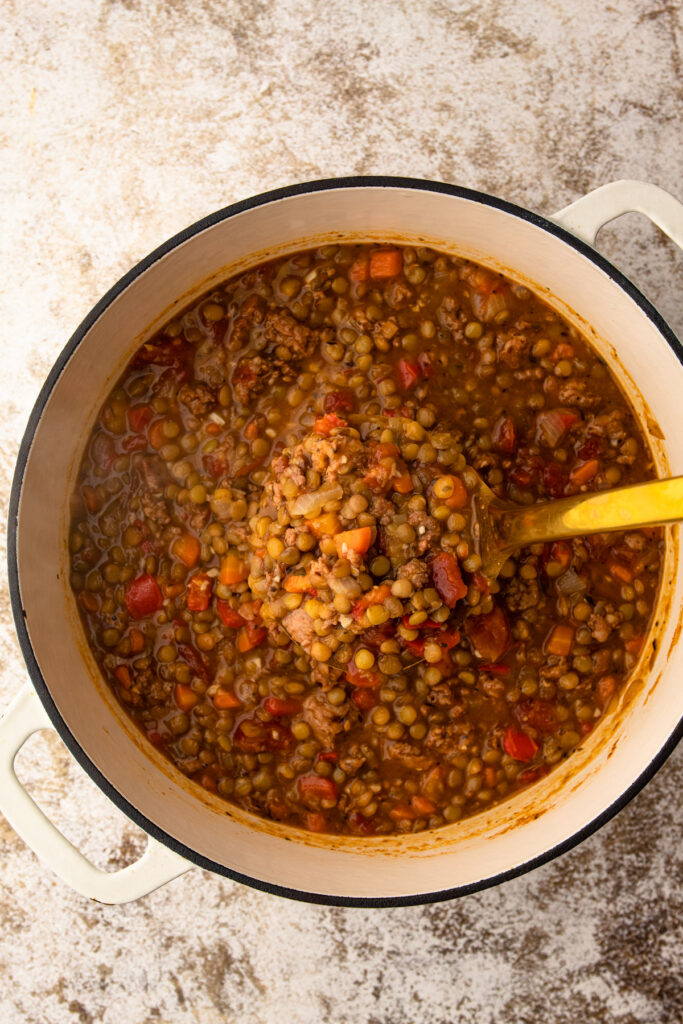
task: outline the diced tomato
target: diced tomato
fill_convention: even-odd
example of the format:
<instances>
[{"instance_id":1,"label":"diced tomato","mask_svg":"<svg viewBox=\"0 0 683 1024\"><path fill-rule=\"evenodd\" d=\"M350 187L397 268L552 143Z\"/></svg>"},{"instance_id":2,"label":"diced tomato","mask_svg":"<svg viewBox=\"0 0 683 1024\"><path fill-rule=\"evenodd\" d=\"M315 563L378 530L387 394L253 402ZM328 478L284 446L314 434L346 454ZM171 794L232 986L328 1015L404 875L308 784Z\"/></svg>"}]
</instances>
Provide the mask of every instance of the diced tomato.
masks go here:
<instances>
[{"instance_id":1,"label":"diced tomato","mask_svg":"<svg viewBox=\"0 0 683 1024\"><path fill-rule=\"evenodd\" d=\"M442 600L449 608L453 608L456 602L467 595L467 587L463 581L459 565L456 558L451 554L443 551L436 554L430 565L434 586Z\"/></svg>"},{"instance_id":2,"label":"diced tomato","mask_svg":"<svg viewBox=\"0 0 683 1024\"><path fill-rule=\"evenodd\" d=\"M338 417L334 412L330 412L319 418L315 421L314 426L315 432L326 437L335 429L347 426L346 422Z\"/></svg>"},{"instance_id":3,"label":"diced tomato","mask_svg":"<svg viewBox=\"0 0 683 1024\"><path fill-rule=\"evenodd\" d=\"M407 640L403 641L404 647L411 652L411 654L418 658L423 658L426 640L424 637L420 637L414 640Z\"/></svg>"},{"instance_id":4,"label":"diced tomato","mask_svg":"<svg viewBox=\"0 0 683 1024\"><path fill-rule=\"evenodd\" d=\"M248 718L242 720L235 731L233 741L238 750L248 753L258 753L279 750L287 750L292 744L292 734L287 725L279 721L273 721L264 723L254 718Z\"/></svg>"},{"instance_id":5,"label":"diced tomato","mask_svg":"<svg viewBox=\"0 0 683 1024\"><path fill-rule=\"evenodd\" d=\"M403 390L407 390L414 386L420 378L420 369L417 362L412 362L402 358L398 362L396 366L398 381Z\"/></svg>"},{"instance_id":6,"label":"diced tomato","mask_svg":"<svg viewBox=\"0 0 683 1024\"><path fill-rule=\"evenodd\" d=\"M342 411L349 412L353 411L355 403L355 397L353 391L349 388L342 388L325 395L323 402L323 408L326 413L336 413Z\"/></svg>"},{"instance_id":7,"label":"diced tomato","mask_svg":"<svg viewBox=\"0 0 683 1024\"><path fill-rule=\"evenodd\" d=\"M391 587L387 584L380 584L369 591L361 598L354 603L352 610L353 617L357 621L361 620L366 609L372 605L384 603L391 594Z\"/></svg>"},{"instance_id":8,"label":"diced tomato","mask_svg":"<svg viewBox=\"0 0 683 1024\"><path fill-rule=\"evenodd\" d=\"M525 733L518 730L511 726L509 726L504 736L503 743L505 751L508 755L516 760L523 762L530 762L538 751L538 746L534 740Z\"/></svg>"},{"instance_id":9,"label":"diced tomato","mask_svg":"<svg viewBox=\"0 0 683 1024\"><path fill-rule=\"evenodd\" d=\"M222 560L219 579L221 584L225 586L233 586L245 581L248 577L249 573L249 566L246 561L235 554L227 554Z\"/></svg>"},{"instance_id":10,"label":"diced tomato","mask_svg":"<svg viewBox=\"0 0 683 1024\"><path fill-rule=\"evenodd\" d=\"M490 584L491 582L487 576L477 570L473 575L472 580L477 589L483 594L488 594L490 591Z\"/></svg>"},{"instance_id":11,"label":"diced tomato","mask_svg":"<svg viewBox=\"0 0 683 1024\"><path fill-rule=\"evenodd\" d=\"M178 643L178 651L181 657L189 666L195 674L208 682L209 674L207 666L203 658L195 648L190 643Z\"/></svg>"},{"instance_id":12,"label":"diced tomato","mask_svg":"<svg viewBox=\"0 0 683 1024\"><path fill-rule=\"evenodd\" d=\"M242 701L233 692L220 688L214 695L212 699L215 707L219 710L229 710L238 708L242 706Z\"/></svg>"},{"instance_id":13,"label":"diced tomato","mask_svg":"<svg viewBox=\"0 0 683 1024\"><path fill-rule=\"evenodd\" d=\"M593 726L591 722L585 721L579 722L579 731L581 736L585 736L589 734L592 730Z\"/></svg>"},{"instance_id":14,"label":"diced tomato","mask_svg":"<svg viewBox=\"0 0 683 1024\"><path fill-rule=\"evenodd\" d=\"M199 703L199 695L195 693L189 685L177 683L174 689L174 694L175 702L181 711L188 712Z\"/></svg>"},{"instance_id":15,"label":"diced tomato","mask_svg":"<svg viewBox=\"0 0 683 1024\"><path fill-rule=\"evenodd\" d=\"M349 272L349 276L352 281L359 282L363 282L367 280L369 275L369 265L367 257L361 257L354 262L351 267Z\"/></svg>"},{"instance_id":16,"label":"diced tomato","mask_svg":"<svg viewBox=\"0 0 683 1024\"><path fill-rule=\"evenodd\" d=\"M186 603L188 610L195 612L201 612L208 609L212 594L213 584L213 579L205 573L197 573L189 580Z\"/></svg>"},{"instance_id":17,"label":"diced tomato","mask_svg":"<svg viewBox=\"0 0 683 1024\"><path fill-rule=\"evenodd\" d=\"M339 754L335 751L331 750L329 751L324 751L319 753L317 757L317 762L322 762L337 763Z\"/></svg>"},{"instance_id":18,"label":"diced tomato","mask_svg":"<svg viewBox=\"0 0 683 1024\"><path fill-rule=\"evenodd\" d=\"M336 800L338 794L338 790L336 784L331 779L313 774L302 776L298 779L298 789L302 800L306 801L312 798L317 801L320 800Z\"/></svg>"},{"instance_id":19,"label":"diced tomato","mask_svg":"<svg viewBox=\"0 0 683 1024\"><path fill-rule=\"evenodd\" d=\"M579 420L578 414L570 410L557 408L552 410L544 410L538 413L536 419L536 441L554 450L569 428Z\"/></svg>"},{"instance_id":20,"label":"diced tomato","mask_svg":"<svg viewBox=\"0 0 683 1024\"><path fill-rule=\"evenodd\" d=\"M257 625L252 621L247 621L244 627L241 628L237 637L237 648L240 653L245 653L261 645L265 642L267 635L267 630Z\"/></svg>"},{"instance_id":21,"label":"diced tomato","mask_svg":"<svg viewBox=\"0 0 683 1024\"><path fill-rule=\"evenodd\" d=\"M370 835L374 833L376 829L376 819L373 817L367 817L359 811L355 811L350 814L348 819L351 830L355 833L363 835Z\"/></svg>"},{"instance_id":22,"label":"diced tomato","mask_svg":"<svg viewBox=\"0 0 683 1024\"><path fill-rule=\"evenodd\" d=\"M214 480L218 480L228 474L229 466L226 453L219 450L203 455L202 460L203 465L206 471Z\"/></svg>"},{"instance_id":23,"label":"diced tomato","mask_svg":"<svg viewBox=\"0 0 683 1024\"><path fill-rule=\"evenodd\" d=\"M608 570L613 577L624 584L630 584L633 580L633 573L630 568L617 561L614 561L608 565Z\"/></svg>"},{"instance_id":24,"label":"diced tomato","mask_svg":"<svg viewBox=\"0 0 683 1024\"><path fill-rule=\"evenodd\" d=\"M303 819L305 827L311 832L320 833L326 832L328 827L326 818L322 813L309 811L304 815Z\"/></svg>"},{"instance_id":25,"label":"diced tomato","mask_svg":"<svg viewBox=\"0 0 683 1024\"><path fill-rule=\"evenodd\" d=\"M130 453L142 451L146 449L149 444L145 435L139 434L137 435L129 435L123 438L121 445L122 448L125 452Z\"/></svg>"},{"instance_id":26,"label":"diced tomato","mask_svg":"<svg viewBox=\"0 0 683 1024\"><path fill-rule=\"evenodd\" d=\"M464 622L464 629L477 656L488 663L496 663L507 649L510 641L510 630L503 610L499 606L495 606L491 612L481 615L468 615Z\"/></svg>"},{"instance_id":27,"label":"diced tomato","mask_svg":"<svg viewBox=\"0 0 683 1024\"><path fill-rule=\"evenodd\" d=\"M198 780L203 787L211 791L217 791L217 783L216 778L212 775L210 771L204 771L199 776Z\"/></svg>"},{"instance_id":28,"label":"diced tomato","mask_svg":"<svg viewBox=\"0 0 683 1024\"><path fill-rule=\"evenodd\" d=\"M517 703L513 711L515 717L520 725L526 725L544 734L552 734L557 726L557 718L555 706L551 701L539 698L525 698Z\"/></svg>"},{"instance_id":29,"label":"diced tomato","mask_svg":"<svg viewBox=\"0 0 683 1024\"><path fill-rule=\"evenodd\" d=\"M274 717L289 716L299 713L302 708L302 702L294 698L283 699L270 696L264 702L264 707L267 712Z\"/></svg>"},{"instance_id":30,"label":"diced tomato","mask_svg":"<svg viewBox=\"0 0 683 1024\"><path fill-rule=\"evenodd\" d=\"M624 642L625 649L629 652L635 654L639 653L643 645L644 637L642 636L634 636Z\"/></svg>"},{"instance_id":31,"label":"diced tomato","mask_svg":"<svg viewBox=\"0 0 683 1024\"><path fill-rule=\"evenodd\" d=\"M574 627L564 624L558 624L552 630L546 642L546 649L549 654L562 657L567 657L570 653L574 636Z\"/></svg>"},{"instance_id":32,"label":"diced tomato","mask_svg":"<svg viewBox=\"0 0 683 1024\"><path fill-rule=\"evenodd\" d=\"M561 565L563 571L569 566L571 560L572 550L570 544L564 541L559 541L547 546L547 554L544 550L543 562L544 566L549 562L555 562Z\"/></svg>"},{"instance_id":33,"label":"diced tomato","mask_svg":"<svg viewBox=\"0 0 683 1024\"><path fill-rule=\"evenodd\" d=\"M359 554L364 554L370 547L372 540L372 529L368 526L363 526L352 530L344 531L335 535L334 540L337 552L339 558L344 558L350 550Z\"/></svg>"},{"instance_id":34,"label":"diced tomato","mask_svg":"<svg viewBox=\"0 0 683 1024\"><path fill-rule=\"evenodd\" d=\"M184 534L175 540L172 546L172 553L189 568L193 568L199 559L201 548L199 540L193 534Z\"/></svg>"},{"instance_id":35,"label":"diced tomato","mask_svg":"<svg viewBox=\"0 0 683 1024\"><path fill-rule=\"evenodd\" d=\"M362 670L357 667L353 658L347 663L345 671L348 682L357 689L373 689L380 685L382 681L382 676L376 669Z\"/></svg>"},{"instance_id":36,"label":"diced tomato","mask_svg":"<svg viewBox=\"0 0 683 1024\"><path fill-rule=\"evenodd\" d=\"M510 473L510 480L519 487L525 488L531 486L537 482L544 465L544 461L540 456L533 453L526 448L519 448L516 457L516 465Z\"/></svg>"},{"instance_id":37,"label":"diced tomato","mask_svg":"<svg viewBox=\"0 0 683 1024\"><path fill-rule=\"evenodd\" d=\"M557 345L556 346L552 353L551 358L557 361L561 359L572 359L575 354L574 348L571 344L562 342Z\"/></svg>"},{"instance_id":38,"label":"diced tomato","mask_svg":"<svg viewBox=\"0 0 683 1024\"><path fill-rule=\"evenodd\" d=\"M403 820L412 821L418 817L418 814L408 802L399 802L393 806L389 811L389 816L394 820L398 822Z\"/></svg>"},{"instance_id":39,"label":"diced tomato","mask_svg":"<svg viewBox=\"0 0 683 1024\"><path fill-rule=\"evenodd\" d=\"M513 420L509 417L504 416L499 419L495 425L492 433L493 445L496 450L504 454L513 454L516 444L516 434Z\"/></svg>"},{"instance_id":40,"label":"diced tomato","mask_svg":"<svg viewBox=\"0 0 683 1024\"><path fill-rule=\"evenodd\" d=\"M580 463L573 468L570 473L570 481L577 486L581 486L587 483L594 478L598 471L599 467L599 463L597 459L592 459L587 461Z\"/></svg>"},{"instance_id":41,"label":"diced tomato","mask_svg":"<svg viewBox=\"0 0 683 1024\"><path fill-rule=\"evenodd\" d=\"M163 606L163 597L158 582L154 576L147 574L142 574L127 585L124 596L127 611L132 618L137 619L153 614Z\"/></svg>"},{"instance_id":42,"label":"diced tomato","mask_svg":"<svg viewBox=\"0 0 683 1024\"><path fill-rule=\"evenodd\" d=\"M369 275L373 280L389 278L396 276L401 272L403 264L403 257L401 251L397 249L386 249L371 251L369 263Z\"/></svg>"},{"instance_id":43,"label":"diced tomato","mask_svg":"<svg viewBox=\"0 0 683 1024\"><path fill-rule=\"evenodd\" d=\"M567 477L564 469L558 462L552 462L544 465L542 477L544 488L549 495L554 498L559 498L564 495L567 482Z\"/></svg>"},{"instance_id":44,"label":"diced tomato","mask_svg":"<svg viewBox=\"0 0 683 1024\"><path fill-rule=\"evenodd\" d=\"M356 706L361 710L368 711L377 705L377 697L371 688L365 688L361 687L353 690L351 694L351 699Z\"/></svg>"},{"instance_id":45,"label":"diced tomato","mask_svg":"<svg viewBox=\"0 0 683 1024\"><path fill-rule=\"evenodd\" d=\"M533 768L526 769L519 773L516 780L518 785L527 785L547 775L550 769L548 765L539 765Z\"/></svg>"},{"instance_id":46,"label":"diced tomato","mask_svg":"<svg viewBox=\"0 0 683 1024\"><path fill-rule=\"evenodd\" d=\"M163 430L163 419L158 419L150 425L148 433L149 444L156 450L160 449L169 442Z\"/></svg>"},{"instance_id":47,"label":"diced tomato","mask_svg":"<svg viewBox=\"0 0 683 1024\"><path fill-rule=\"evenodd\" d=\"M240 613L236 611L225 600L217 599L217 608L219 616L226 627L234 629L238 629L245 624L246 620Z\"/></svg>"},{"instance_id":48,"label":"diced tomato","mask_svg":"<svg viewBox=\"0 0 683 1024\"><path fill-rule=\"evenodd\" d=\"M597 435L592 435L580 445L576 451L578 458L584 461L588 461L597 458L602 454L603 446L602 438Z\"/></svg>"},{"instance_id":49,"label":"diced tomato","mask_svg":"<svg viewBox=\"0 0 683 1024\"><path fill-rule=\"evenodd\" d=\"M263 464L264 458L262 457L251 461L235 469L234 474L235 478L242 478L250 476L252 472L259 468Z\"/></svg>"},{"instance_id":50,"label":"diced tomato","mask_svg":"<svg viewBox=\"0 0 683 1024\"><path fill-rule=\"evenodd\" d=\"M154 411L151 405L145 404L141 404L132 406L128 409L128 421L132 431L138 434L143 432L154 416Z\"/></svg>"},{"instance_id":51,"label":"diced tomato","mask_svg":"<svg viewBox=\"0 0 683 1024\"><path fill-rule=\"evenodd\" d=\"M144 650L145 642L145 636L138 628L131 628L128 635L130 644L130 650L132 654L139 653Z\"/></svg>"}]
</instances>

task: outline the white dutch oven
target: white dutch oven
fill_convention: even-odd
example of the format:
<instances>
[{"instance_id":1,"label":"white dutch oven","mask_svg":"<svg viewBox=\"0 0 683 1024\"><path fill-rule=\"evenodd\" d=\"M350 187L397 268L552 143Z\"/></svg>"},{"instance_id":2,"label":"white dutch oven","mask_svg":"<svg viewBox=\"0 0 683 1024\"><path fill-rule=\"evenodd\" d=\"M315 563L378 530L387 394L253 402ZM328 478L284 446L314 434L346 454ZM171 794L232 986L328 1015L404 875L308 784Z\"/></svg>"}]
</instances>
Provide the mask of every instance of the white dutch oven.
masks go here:
<instances>
[{"instance_id":1,"label":"white dutch oven","mask_svg":"<svg viewBox=\"0 0 683 1024\"><path fill-rule=\"evenodd\" d=\"M9 575L17 631L32 681L15 700L0 723L0 808L16 830L44 861L78 892L110 904L135 899L196 865L278 894L325 903L380 905L425 902L463 894L514 876L572 847L622 807L665 760L680 736L683 722L683 650L678 643L683 588L678 530L668 530L665 575L653 638L625 695L573 757L532 788L472 819L430 833L366 839L312 835L261 820L228 805L186 779L140 737L103 682L86 643L68 581L69 500L83 448L102 401L136 348L174 313L224 277L270 256L331 240L418 242L458 253L498 269L531 286L588 334L626 388L650 437L659 473L683 474L683 351L665 323L643 296L590 246L600 225L627 211L641 210L683 247L683 206L656 186L624 181L602 187L548 220L485 194L431 182L385 178L354 178L311 183L277 191L231 206L190 227L143 260L102 299L69 341L41 392L24 437L13 486L9 530ZM49 822L20 785L12 769L16 753L32 732L51 725L99 787L151 837L140 862L110 875L96 870Z\"/></svg>"}]
</instances>

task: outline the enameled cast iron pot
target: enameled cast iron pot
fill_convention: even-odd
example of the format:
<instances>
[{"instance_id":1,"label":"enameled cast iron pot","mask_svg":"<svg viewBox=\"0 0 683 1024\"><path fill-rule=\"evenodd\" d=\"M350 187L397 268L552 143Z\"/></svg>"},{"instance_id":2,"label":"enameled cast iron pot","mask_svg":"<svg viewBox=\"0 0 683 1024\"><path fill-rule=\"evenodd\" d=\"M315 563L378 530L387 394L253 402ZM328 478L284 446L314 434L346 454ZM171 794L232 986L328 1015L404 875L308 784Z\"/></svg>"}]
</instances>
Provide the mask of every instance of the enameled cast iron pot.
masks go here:
<instances>
[{"instance_id":1,"label":"enameled cast iron pot","mask_svg":"<svg viewBox=\"0 0 683 1024\"><path fill-rule=\"evenodd\" d=\"M12 491L9 530L9 580L18 635L31 679L0 721L0 809L21 836L50 867L80 893L110 903L133 900L196 865L269 891L305 900L350 905L385 905L433 901L466 893L508 879L570 848L619 810L655 772L680 738L683 722L683 648L678 644L683 587L678 529L667 530L664 581L652 637L625 694L578 751L537 785L467 821L415 836L359 838L312 835L258 819L223 802L187 779L144 741L108 690L88 649L68 581L69 502L83 448L101 404L135 349L169 318L218 281L265 258L329 241L390 241L425 244L469 257L529 285L588 335L623 384L650 439L659 475L683 474L683 350L659 314L629 281L590 246L600 226L623 212L641 210L683 247L683 206L656 186L622 181L599 188L549 220L485 194L431 182L386 178L349 178L293 186L233 205L188 228L144 259L104 296L66 345L40 393L22 444ZM150 835L149 847L138 863L110 875L99 871L65 840L32 801L13 773L14 757L29 734L49 724L55 728L77 760L116 805Z\"/></svg>"}]
</instances>

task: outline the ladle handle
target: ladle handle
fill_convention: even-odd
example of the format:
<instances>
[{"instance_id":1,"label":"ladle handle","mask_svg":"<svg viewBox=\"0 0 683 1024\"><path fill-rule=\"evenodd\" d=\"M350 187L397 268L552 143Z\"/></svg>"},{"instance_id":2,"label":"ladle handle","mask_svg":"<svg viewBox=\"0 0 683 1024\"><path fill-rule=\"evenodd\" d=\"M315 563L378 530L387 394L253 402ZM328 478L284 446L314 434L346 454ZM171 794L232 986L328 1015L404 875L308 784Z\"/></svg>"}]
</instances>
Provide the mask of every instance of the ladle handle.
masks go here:
<instances>
[{"instance_id":1,"label":"ladle handle","mask_svg":"<svg viewBox=\"0 0 683 1024\"><path fill-rule=\"evenodd\" d=\"M591 494L581 494L567 498L511 510L506 509L494 514L505 549L513 549L538 542L556 540L587 534L667 524L683 520L683 477L674 477Z\"/></svg>"}]
</instances>

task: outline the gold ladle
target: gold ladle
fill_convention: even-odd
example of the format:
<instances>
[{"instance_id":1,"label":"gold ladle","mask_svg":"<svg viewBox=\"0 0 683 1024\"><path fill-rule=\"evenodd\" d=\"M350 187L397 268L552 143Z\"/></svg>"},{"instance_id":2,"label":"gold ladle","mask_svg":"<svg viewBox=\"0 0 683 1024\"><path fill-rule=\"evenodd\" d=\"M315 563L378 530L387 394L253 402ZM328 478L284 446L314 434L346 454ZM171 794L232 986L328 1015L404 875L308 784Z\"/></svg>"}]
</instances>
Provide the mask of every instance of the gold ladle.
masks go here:
<instances>
[{"instance_id":1,"label":"gold ladle","mask_svg":"<svg viewBox=\"0 0 683 1024\"><path fill-rule=\"evenodd\" d=\"M562 499L525 506L515 505L501 501L480 478L473 500L473 519L471 530L482 563L481 572L494 580L511 553L517 549L540 542L547 542L590 534L667 524L683 520L683 477L674 477L599 492L583 493Z\"/></svg>"}]
</instances>

